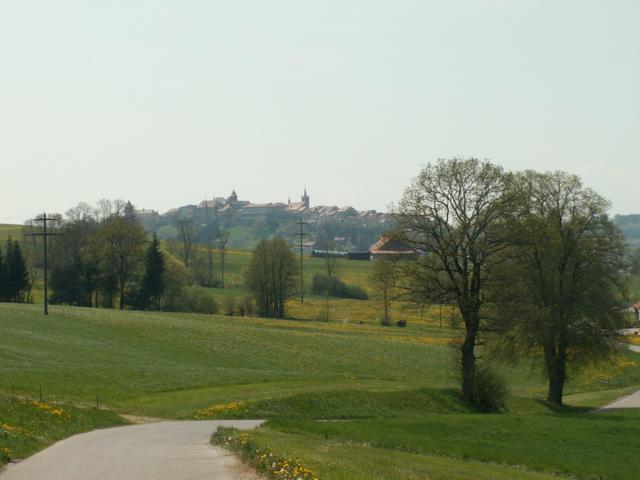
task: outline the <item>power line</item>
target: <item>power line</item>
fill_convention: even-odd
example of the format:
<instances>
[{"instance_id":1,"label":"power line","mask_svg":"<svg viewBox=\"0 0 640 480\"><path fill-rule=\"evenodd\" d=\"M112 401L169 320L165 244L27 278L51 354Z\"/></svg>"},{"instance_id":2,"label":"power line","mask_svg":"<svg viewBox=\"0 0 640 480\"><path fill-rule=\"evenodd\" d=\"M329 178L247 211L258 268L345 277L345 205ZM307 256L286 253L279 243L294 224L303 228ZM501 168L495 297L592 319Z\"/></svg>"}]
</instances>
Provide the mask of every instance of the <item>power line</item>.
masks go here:
<instances>
[{"instance_id":1,"label":"power line","mask_svg":"<svg viewBox=\"0 0 640 480\"><path fill-rule=\"evenodd\" d=\"M299 237L300 259L300 299L302 304L304 301L304 285L303 262L303 240L305 236L310 236L310 234L304 232L304 225L309 224L301 219L295 224L300 226L300 233L297 233L293 236Z\"/></svg>"},{"instance_id":2,"label":"power line","mask_svg":"<svg viewBox=\"0 0 640 480\"><path fill-rule=\"evenodd\" d=\"M47 248L48 238L52 236L59 236L63 234L47 232L47 221L58 221L58 218L47 217L47 213L43 213L42 217L31 220L34 221L43 223L43 233L35 233L24 235L26 236L39 237L43 237L44 242L44 314L48 315L48 252Z\"/></svg>"}]
</instances>

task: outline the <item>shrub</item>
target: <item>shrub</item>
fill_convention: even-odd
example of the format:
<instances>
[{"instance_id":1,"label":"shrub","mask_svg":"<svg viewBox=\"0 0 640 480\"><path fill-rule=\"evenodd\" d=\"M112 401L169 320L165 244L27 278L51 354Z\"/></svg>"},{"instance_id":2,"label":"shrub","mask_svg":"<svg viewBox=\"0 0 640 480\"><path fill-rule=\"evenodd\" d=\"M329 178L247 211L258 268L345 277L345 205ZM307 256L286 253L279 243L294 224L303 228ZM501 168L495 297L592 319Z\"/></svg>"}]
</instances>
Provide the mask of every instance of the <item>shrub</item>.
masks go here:
<instances>
[{"instance_id":1,"label":"shrub","mask_svg":"<svg viewBox=\"0 0 640 480\"><path fill-rule=\"evenodd\" d=\"M224 314L228 316L233 316L236 308L235 301L236 300L232 297L230 296L226 296L224 302Z\"/></svg>"},{"instance_id":2,"label":"shrub","mask_svg":"<svg viewBox=\"0 0 640 480\"><path fill-rule=\"evenodd\" d=\"M193 287L185 289L185 311L188 311L196 313L214 314L218 312L218 307L212 295L202 288L196 287Z\"/></svg>"},{"instance_id":3,"label":"shrub","mask_svg":"<svg viewBox=\"0 0 640 480\"><path fill-rule=\"evenodd\" d=\"M178 295L173 299L173 303L170 305L165 305L165 310L191 313L214 314L218 312L218 306L213 296L205 289L198 287L187 287L182 289Z\"/></svg>"},{"instance_id":4,"label":"shrub","mask_svg":"<svg viewBox=\"0 0 640 480\"><path fill-rule=\"evenodd\" d=\"M348 285L338 278L333 276L331 277L325 274L314 274L312 282L312 293L319 295L328 295L341 298L347 298L364 300L368 300L368 294L362 287L355 285Z\"/></svg>"},{"instance_id":5,"label":"shrub","mask_svg":"<svg viewBox=\"0 0 640 480\"><path fill-rule=\"evenodd\" d=\"M255 312L255 307L253 298L250 296L245 296L242 301L242 303L243 315L248 316L252 316Z\"/></svg>"},{"instance_id":6,"label":"shrub","mask_svg":"<svg viewBox=\"0 0 640 480\"><path fill-rule=\"evenodd\" d=\"M488 367L484 366L476 369L474 380L474 395L473 402L475 406L486 412L497 412L505 409L508 390L504 378Z\"/></svg>"}]
</instances>

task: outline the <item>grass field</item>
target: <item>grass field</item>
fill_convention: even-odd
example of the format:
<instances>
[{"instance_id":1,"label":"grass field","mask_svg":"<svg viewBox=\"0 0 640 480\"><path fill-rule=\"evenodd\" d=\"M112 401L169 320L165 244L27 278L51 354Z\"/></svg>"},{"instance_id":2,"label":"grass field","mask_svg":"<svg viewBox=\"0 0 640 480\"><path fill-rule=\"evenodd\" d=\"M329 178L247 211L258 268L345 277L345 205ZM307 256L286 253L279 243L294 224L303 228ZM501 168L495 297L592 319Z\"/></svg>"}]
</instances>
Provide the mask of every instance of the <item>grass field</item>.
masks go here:
<instances>
[{"instance_id":1,"label":"grass field","mask_svg":"<svg viewBox=\"0 0 640 480\"><path fill-rule=\"evenodd\" d=\"M93 401L97 392L112 406L150 415L186 416L214 401L250 400L318 389L371 388L388 390L453 387L457 382L451 372L452 350L448 345L457 332L426 323L404 328L386 328L373 323L329 323L251 318L106 310L53 306L49 317L43 317L39 306L2 304L0 308L0 327L3 334L0 343L0 387L6 391L12 387L23 394L34 394L41 384L46 397L58 400ZM612 364L584 371L569 383L569 393L619 388L640 383L639 356L628 353ZM516 395L543 396L545 381L530 366L502 367Z\"/></svg>"},{"instance_id":2,"label":"grass field","mask_svg":"<svg viewBox=\"0 0 640 480\"><path fill-rule=\"evenodd\" d=\"M250 395L275 395L318 388L352 388L359 385L395 388L428 385L442 386L451 385L447 366L450 358L446 332L426 326L414 329L415 337L407 335L406 330L354 324L331 324L183 314L166 314L59 307L52 307L50 317L42 317L39 306L3 304L0 308L0 327L3 333L0 343L0 369L3 389L13 388L26 394L35 392L41 384L47 397L79 401L91 400L99 390L106 402L141 413L171 416L188 415L211 400L230 401Z\"/></svg>"},{"instance_id":3,"label":"grass field","mask_svg":"<svg viewBox=\"0 0 640 480\"><path fill-rule=\"evenodd\" d=\"M452 350L448 345L458 332L433 323L434 312L405 328L381 328L376 322L316 322L251 318L52 307L50 317L42 317L39 306L0 304L0 390L5 400L12 389L24 397L37 397L41 385L45 403L64 402L90 406L98 393L105 404L114 411L174 418L260 417L270 419L266 426L250 434L253 442L309 465L322 479L475 478L552 478L552 473L585 478L631 479L640 466L633 445L637 442L639 417L633 412L598 415L585 412L631 390L640 383L640 354L626 353L611 364L585 370L569 381L567 402L576 406L556 412L539 400L544 394L544 382L532 365L501 366L514 393L504 414L481 414L459 400L452 368Z\"/></svg>"},{"instance_id":4,"label":"grass field","mask_svg":"<svg viewBox=\"0 0 640 480\"><path fill-rule=\"evenodd\" d=\"M0 224L0 247L4 248L4 245L7 239L11 238L20 242L24 241L23 240L23 230L21 225L9 224Z\"/></svg>"},{"instance_id":5,"label":"grass field","mask_svg":"<svg viewBox=\"0 0 640 480\"><path fill-rule=\"evenodd\" d=\"M581 478L635 479L640 468L640 458L634 448L640 435L640 413L636 411L601 415L582 413L480 414L466 413L405 415L400 418L357 419L346 422L320 422L309 420L279 420L269 422L267 426L254 434L266 445L279 444L279 450L299 458L324 478L394 478L376 473L377 463L364 460L356 461L350 456L338 456L340 462L353 465L351 469L342 469L334 474L330 470L332 455L323 454L323 443L333 445L334 453L354 445L359 453L372 459L377 455L398 460L406 455L415 455L413 461L406 459L411 470L419 470L418 466L427 459L434 457L457 461L456 469L466 474L455 478L474 478L476 465L468 464L462 469L464 462L480 462L486 468L521 465L520 472L502 473L505 478L521 478L521 474L533 471L551 474L570 475ZM413 474L402 478L422 478L418 474Z\"/></svg>"}]
</instances>

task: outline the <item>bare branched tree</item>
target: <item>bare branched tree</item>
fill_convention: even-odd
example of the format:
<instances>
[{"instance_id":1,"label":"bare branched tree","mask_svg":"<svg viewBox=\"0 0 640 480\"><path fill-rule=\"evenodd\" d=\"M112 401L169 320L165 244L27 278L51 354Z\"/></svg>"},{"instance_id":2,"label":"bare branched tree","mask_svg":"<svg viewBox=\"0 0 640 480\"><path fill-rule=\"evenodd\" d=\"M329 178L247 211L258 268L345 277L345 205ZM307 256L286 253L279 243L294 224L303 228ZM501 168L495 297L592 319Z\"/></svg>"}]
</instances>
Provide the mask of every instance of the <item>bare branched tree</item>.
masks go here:
<instances>
[{"instance_id":1,"label":"bare branched tree","mask_svg":"<svg viewBox=\"0 0 640 480\"><path fill-rule=\"evenodd\" d=\"M462 393L467 400L474 401L476 362L475 350L481 325L482 312L488 278L491 274L493 264L507 244L501 226L505 222L509 212L508 191L509 177L501 167L475 159L454 158L427 165L407 189L394 212L397 226L394 236L424 254L418 262L408 263L403 273L411 279L406 284L413 288L412 297L435 302L450 299L457 307L463 320L465 335L461 345Z\"/></svg>"},{"instance_id":2,"label":"bare branched tree","mask_svg":"<svg viewBox=\"0 0 640 480\"><path fill-rule=\"evenodd\" d=\"M177 232L178 238L181 243L181 247L180 255L186 268L189 268L189 263L193 254L193 249L200 229L196 222L191 218L182 218L177 221Z\"/></svg>"},{"instance_id":3,"label":"bare branched tree","mask_svg":"<svg viewBox=\"0 0 640 480\"><path fill-rule=\"evenodd\" d=\"M220 263L221 279L220 284L221 288L225 288L225 280L224 276L225 270L225 260L227 247L229 240L229 234L227 230L221 229L219 234L218 241L218 247L220 259Z\"/></svg>"}]
</instances>

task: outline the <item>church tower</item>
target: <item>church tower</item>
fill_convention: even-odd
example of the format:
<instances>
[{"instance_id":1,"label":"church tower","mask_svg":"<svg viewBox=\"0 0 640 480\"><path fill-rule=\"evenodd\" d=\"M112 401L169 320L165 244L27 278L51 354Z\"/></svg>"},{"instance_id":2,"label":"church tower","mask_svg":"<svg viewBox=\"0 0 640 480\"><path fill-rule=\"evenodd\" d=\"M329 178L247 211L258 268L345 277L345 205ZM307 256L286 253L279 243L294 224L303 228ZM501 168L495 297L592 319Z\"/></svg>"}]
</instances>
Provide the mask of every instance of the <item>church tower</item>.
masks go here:
<instances>
[{"instance_id":1,"label":"church tower","mask_svg":"<svg viewBox=\"0 0 640 480\"><path fill-rule=\"evenodd\" d=\"M303 196L301 198L301 202L304 204L305 208L309 208L310 204L310 198L308 194L307 195L306 187L305 187Z\"/></svg>"}]
</instances>

